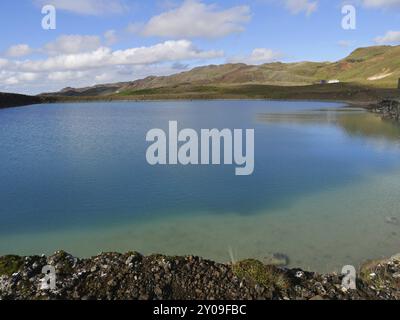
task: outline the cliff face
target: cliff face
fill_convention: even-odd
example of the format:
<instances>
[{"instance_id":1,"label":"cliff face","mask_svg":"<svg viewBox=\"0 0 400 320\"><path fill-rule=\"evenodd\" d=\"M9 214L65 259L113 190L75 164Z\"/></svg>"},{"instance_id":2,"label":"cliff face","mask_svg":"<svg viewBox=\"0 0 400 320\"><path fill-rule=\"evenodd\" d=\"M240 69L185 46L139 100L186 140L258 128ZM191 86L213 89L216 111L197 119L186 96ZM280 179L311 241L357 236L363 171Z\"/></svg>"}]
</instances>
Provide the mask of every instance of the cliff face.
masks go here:
<instances>
[{"instance_id":1,"label":"cliff face","mask_svg":"<svg viewBox=\"0 0 400 320\"><path fill-rule=\"evenodd\" d=\"M400 122L400 100L396 100L392 99L394 100L385 100L381 101L378 105L371 109L372 112L379 114L385 119L394 120Z\"/></svg>"},{"instance_id":2,"label":"cliff face","mask_svg":"<svg viewBox=\"0 0 400 320\"><path fill-rule=\"evenodd\" d=\"M0 109L4 108L21 106L35 104L42 103L43 99L39 97L16 94L4 93L0 93Z\"/></svg>"}]
</instances>

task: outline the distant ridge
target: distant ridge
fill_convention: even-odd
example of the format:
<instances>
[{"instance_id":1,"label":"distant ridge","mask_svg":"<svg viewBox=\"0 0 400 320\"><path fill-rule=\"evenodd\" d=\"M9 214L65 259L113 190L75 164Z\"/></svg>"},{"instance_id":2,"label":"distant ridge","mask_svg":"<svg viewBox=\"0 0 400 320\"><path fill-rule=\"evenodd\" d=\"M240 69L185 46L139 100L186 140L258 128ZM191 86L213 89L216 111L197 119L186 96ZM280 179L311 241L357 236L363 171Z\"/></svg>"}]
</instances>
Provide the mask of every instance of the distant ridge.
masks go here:
<instances>
[{"instance_id":1,"label":"distant ridge","mask_svg":"<svg viewBox=\"0 0 400 320\"><path fill-rule=\"evenodd\" d=\"M233 64L213 65L198 67L188 71L168 76L152 76L134 81L99 85L83 88L73 88L69 87L55 93L47 93L42 95L69 97L88 97L118 95L125 96L129 95L158 93L162 87L170 92L176 89L202 87L205 91L210 86L226 88L230 86L249 85L294 86L302 86L315 84L324 81L335 80L356 85L378 88L396 88L400 75L400 46L375 46L356 49L347 57L336 62L324 62L270 63L257 66L242 64Z\"/></svg>"}]
</instances>

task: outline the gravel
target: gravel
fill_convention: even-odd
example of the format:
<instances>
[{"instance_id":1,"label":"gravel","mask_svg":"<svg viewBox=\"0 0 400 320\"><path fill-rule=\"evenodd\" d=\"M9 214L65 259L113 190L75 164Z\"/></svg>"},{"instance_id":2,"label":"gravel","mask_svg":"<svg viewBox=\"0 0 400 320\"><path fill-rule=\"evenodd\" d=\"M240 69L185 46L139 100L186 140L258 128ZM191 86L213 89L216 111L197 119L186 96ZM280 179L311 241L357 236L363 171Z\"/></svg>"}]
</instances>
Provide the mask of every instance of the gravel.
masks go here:
<instances>
[{"instance_id":1,"label":"gravel","mask_svg":"<svg viewBox=\"0 0 400 320\"><path fill-rule=\"evenodd\" d=\"M55 300L59 299L86 300L212 300L233 300L272 299L287 300L291 299L302 300L329 300L343 299L348 300L371 299L387 299L396 300L400 298L400 255L384 260L366 262L359 271L356 290L348 290L342 286L343 275L334 274L321 274L267 265L255 260L248 260L234 265L217 263L193 256L181 257L169 257L161 255L143 256L135 251L124 254L114 253L104 253L88 259L80 259L60 250L51 256L34 256L28 257L6 256L0 258L0 300ZM52 265L56 271L56 287L51 289L47 286L43 286L45 276L42 272L43 266Z\"/></svg>"}]
</instances>

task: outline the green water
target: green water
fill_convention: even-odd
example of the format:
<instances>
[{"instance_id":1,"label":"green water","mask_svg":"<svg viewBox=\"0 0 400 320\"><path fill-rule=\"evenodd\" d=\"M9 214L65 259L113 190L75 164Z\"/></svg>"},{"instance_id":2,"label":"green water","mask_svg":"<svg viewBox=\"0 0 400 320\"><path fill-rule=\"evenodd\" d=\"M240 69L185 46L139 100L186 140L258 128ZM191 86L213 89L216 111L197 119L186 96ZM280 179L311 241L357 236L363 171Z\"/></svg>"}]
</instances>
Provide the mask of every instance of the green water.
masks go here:
<instances>
[{"instance_id":1,"label":"green water","mask_svg":"<svg viewBox=\"0 0 400 320\"><path fill-rule=\"evenodd\" d=\"M272 253L280 252L290 257L290 266L321 271L340 270L343 265L358 264L366 259L388 256L400 251L400 225L388 223L388 218L400 219L400 126L358 109L343 109L340 104L311 102L239 101L112 103L45 105L0 111L0 254L46 254L62 248L77 256L91 256L103 251L139 251L143 253L193 254L223 262L248 258L264 259ZM152 128L167 128L169 120L177 120L181 128L255 128L255 173L249 177L236 177L231 166L151 167L145 161L145 133Z\"/></svg>"}]
</instances>

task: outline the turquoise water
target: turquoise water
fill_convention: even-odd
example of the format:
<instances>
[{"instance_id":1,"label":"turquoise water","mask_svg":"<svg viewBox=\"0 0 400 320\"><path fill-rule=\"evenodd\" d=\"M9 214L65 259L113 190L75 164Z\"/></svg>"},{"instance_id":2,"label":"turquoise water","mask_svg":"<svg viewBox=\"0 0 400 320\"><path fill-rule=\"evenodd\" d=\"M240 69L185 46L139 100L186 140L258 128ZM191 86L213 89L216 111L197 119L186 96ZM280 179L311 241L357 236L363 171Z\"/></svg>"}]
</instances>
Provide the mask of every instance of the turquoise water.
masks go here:
<instances>
[{"instance_id":1,"label":"turquoise water","mask_svg":"<svg viewBox=\"0 0 400 320\"><path fill-rule=\"evenodd\" d=\"M365 259L382 257L400 252L400 226L388 222L388 218L400 218L400 127L359 109L343 109L341 104L315 102L225 101L171 102L122 102L43 105L0 110L0 254L49 254L61 248L79 256L89 256L104 251L139 251L143 253L194 254L224 262L229 261L232 254L234 259L251 258L263 259L271 253L279 252L288 255L292 266L328 271L340 269L344 264L358 264ZM230 128L255 129L255 171L252 176L244 177L235 176L233 166L174 166L152 167L146 163L146 133L153 128L167 129L170 120L177 120L180 128Z\"/></svg>"}]
</instances>

